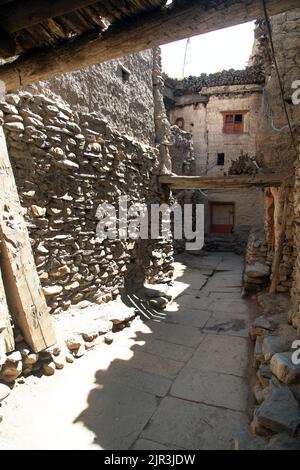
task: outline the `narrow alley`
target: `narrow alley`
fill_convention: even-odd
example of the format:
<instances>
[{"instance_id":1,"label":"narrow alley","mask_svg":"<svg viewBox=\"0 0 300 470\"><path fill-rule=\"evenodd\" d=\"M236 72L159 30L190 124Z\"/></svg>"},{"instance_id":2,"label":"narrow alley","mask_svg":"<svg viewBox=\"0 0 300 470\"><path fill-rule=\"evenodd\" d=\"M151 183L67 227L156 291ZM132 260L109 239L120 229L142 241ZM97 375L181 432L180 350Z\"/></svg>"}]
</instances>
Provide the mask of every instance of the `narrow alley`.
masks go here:
<instances>
[{"instance_id":1,"label":"narrow alley","mask_svg":"<svg viewBox=\"0 0 300 470\"><path fill-rule=\"evenodd\" d=\"M235 449L235 439L249 427L251 404L251 380L249 326L256 309L251 300L241 299L243 264L243 257L230 253L212 253L204 256L179 255L175 264L175 289L179 295L163 312L147 310L148 320L141 307L141 315L135 318L129 327L117 333L111 347L103 344L97 346L61 374L39 378L32 376L28 377L25 384L17 387L5 410L5 418L1 426L0 449L22 448L27 449L145 449L149 450L188 449Z\"/></svg>"}]
</instances>

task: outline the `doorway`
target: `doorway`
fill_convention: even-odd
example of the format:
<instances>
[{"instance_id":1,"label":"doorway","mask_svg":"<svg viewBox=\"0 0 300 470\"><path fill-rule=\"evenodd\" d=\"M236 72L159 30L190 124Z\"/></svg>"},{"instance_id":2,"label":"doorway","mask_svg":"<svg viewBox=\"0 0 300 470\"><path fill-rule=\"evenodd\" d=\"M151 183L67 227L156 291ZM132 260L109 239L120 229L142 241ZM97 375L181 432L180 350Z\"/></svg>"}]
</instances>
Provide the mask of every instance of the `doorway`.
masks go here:
<instances>
[{"instance_id":1,"label":"doorway","mask_svg":"<svg viewBox=\"0 0 300 470\"><path fill-rule=\"evenodd\" d=\"M211 233L226 234L230 234L233 232L234 226L235 212L235 208L234 203L210 202L211 228Z\"/></svg>"}]
</instances>

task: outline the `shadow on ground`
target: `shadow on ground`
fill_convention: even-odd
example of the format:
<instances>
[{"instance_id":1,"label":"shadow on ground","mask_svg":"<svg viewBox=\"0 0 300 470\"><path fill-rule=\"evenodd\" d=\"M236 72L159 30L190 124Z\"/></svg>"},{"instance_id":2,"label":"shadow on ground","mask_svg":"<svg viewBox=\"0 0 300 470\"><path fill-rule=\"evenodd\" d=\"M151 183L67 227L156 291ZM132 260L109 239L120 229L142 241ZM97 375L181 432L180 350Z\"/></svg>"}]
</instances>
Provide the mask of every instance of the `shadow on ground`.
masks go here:
<instances>
[{"instance_id":1,"label":"shadow on ground","mask_svg":"<svg viewBox=\"0 0 300 470\"><path fill-rule=\"evenodd\" d=\"M142 320L134 320L131 327L117 334L112 347L101 350L105 365L95 373L95 387L89 394L86 408L74 422L82 424L94 434L94 444L99 448L112 450L117 449L230 449L234 447L234 438L248 427L249 395L249 348L248 333L249 323L255 309L251 302L241 299L242 257L230 254L211 254L206 258L181 257L180 261L184 261L188 268L183 270L181 263L177 263L177 280L184 286L178 299L162 312L153 309L135 294L128 295L126 302L135 306Z\"/></svg>"}]
</instances>

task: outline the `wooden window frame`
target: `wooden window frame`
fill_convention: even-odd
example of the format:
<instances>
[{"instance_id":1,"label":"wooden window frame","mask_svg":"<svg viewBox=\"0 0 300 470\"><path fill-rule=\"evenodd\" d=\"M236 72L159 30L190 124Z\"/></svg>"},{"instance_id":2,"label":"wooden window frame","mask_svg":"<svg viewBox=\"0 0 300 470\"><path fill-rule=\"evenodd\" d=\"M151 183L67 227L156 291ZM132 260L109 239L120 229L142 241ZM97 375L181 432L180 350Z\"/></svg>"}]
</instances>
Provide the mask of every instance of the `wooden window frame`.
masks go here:
<instances>
[{"instance_id":1,"label":"wooden window frame","mask_svg":"<svg viewBox=\"0 0 300 470\"><path fill-rule=\"evenodd\" d=\"M223 133L228 134L241 134L245 133L245 115L250 112L248 111L243 110L245 111L225 111L221 113L223 117ZM235 116L238 116L236 115L241 115L243 120L239 123L235 122ZM232 123L228 122L226 122L226 117L229 116L233 116L233 121Z\"/></svg>"}]
</instances>

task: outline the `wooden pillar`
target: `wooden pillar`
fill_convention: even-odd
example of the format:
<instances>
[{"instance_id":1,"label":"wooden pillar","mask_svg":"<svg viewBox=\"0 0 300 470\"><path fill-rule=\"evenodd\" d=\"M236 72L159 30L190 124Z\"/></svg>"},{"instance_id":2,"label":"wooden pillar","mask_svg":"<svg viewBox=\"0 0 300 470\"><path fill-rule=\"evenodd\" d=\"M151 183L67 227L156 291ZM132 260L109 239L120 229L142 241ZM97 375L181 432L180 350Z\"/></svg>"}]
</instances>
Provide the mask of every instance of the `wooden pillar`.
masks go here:
<instances>
[{"instance_id":1,"label":"wooden pillar","mask_svg":"<svg viewBox=\"0 0 300 470\"><path fill-rule=\"evenodd\" d=\"M50 346L56 342L54 331L51 319L36 269L27 228L23 217L17 189L8 155L3 129L0 125L0 220L1 260L3 279L7 301L13 320L20 328L26 341L33 351L38 352Z\"/></svg>"},{"instance_id":2,"label":"wooden pillar","mask_svg":"<svg viewBox=\"0 0 300 470\"><path fill-rule=\"evenodd\" d=\"M269 292L273 294L277 292L277 288L280 280L280 265L282 260L284 244L286 233L287 220L288 204L288 200L289 192L288 188L284 188L284 199L280 230L278 238L277 243L275 243L275 251L272 268L272 280Z\"/></svg>"},{"instance_id":3,"label":"wooden pillar","mask_svg":"<svg viewBox=\"0 0 300 470\"><path fill-rule=\"evenodd\" d=\"M10 352L14 350L15 346L13 332L10 319L9 311L7 303L2 277L1 270L0 271L0 357L1 355L1 342L4 346L5 352Z\"/></svg>"}]
</instances>

